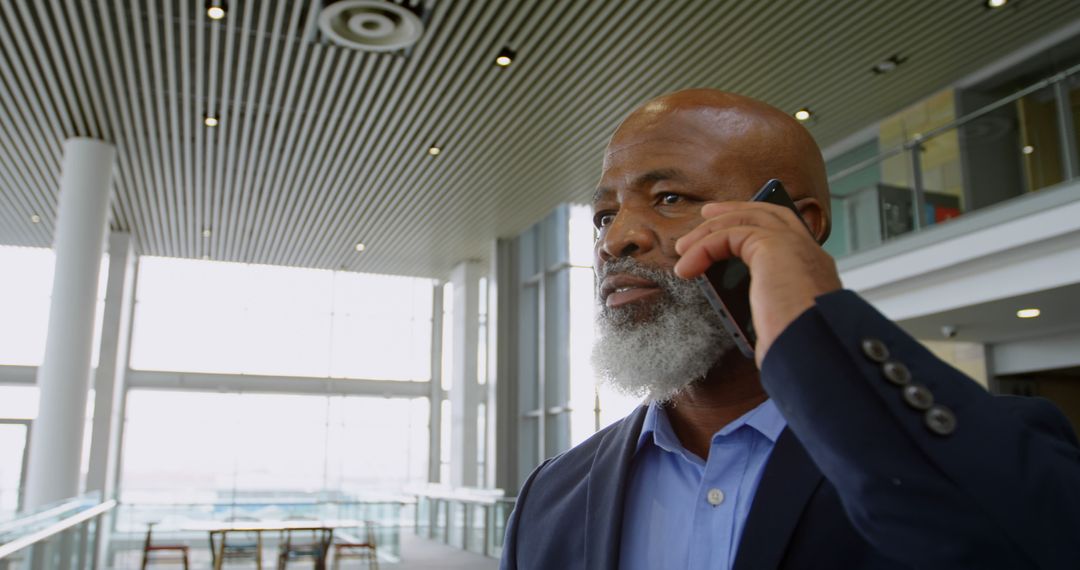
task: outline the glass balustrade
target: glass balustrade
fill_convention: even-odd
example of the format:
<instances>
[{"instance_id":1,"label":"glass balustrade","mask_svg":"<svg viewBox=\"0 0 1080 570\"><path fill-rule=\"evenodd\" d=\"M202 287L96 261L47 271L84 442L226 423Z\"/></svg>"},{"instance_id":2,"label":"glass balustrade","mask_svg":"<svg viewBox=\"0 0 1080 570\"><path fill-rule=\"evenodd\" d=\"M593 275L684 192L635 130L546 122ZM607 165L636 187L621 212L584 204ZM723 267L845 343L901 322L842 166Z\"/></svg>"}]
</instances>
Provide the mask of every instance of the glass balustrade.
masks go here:
<instances>
[{"instance_id":1,"label":"glass balustrade","mask_svg":"<svg viewBox=\"0 0 1080 570\"><path fill-rule=\"evenodd\" d=\"M81 570L94 567L95 546L100 539L103 518L115 507L115 501L100 501L100 495L95 493L49 504L0 522L0 570Z\"/></svg>"},{"instance_id":2,"label":"glass balustrade","mask_svg":"<svg viewBox=\"0 0 1080 570\"><path fill-rule=\"evenodd\" d=\"M295 493L281 494L266 493L241 497L227 501L154 501L145 497L120 504L112 520L105 566L114 568L138 566L148 526L153 523L153 542L189 546L194 566L210 565L209 536L207 529L213 524L240 521L256 522L312 520L321 521L356 521L356 526L339 527L334 530L334 542L365 542L368 523L374 536L379 558L382 562L398 562L401 555L400 533L402 528L411 527L415 519L415 500L410 497L357 497L351 496ZM262 531L264 559L275 552L282 533L278 531Z\"/></svg>"},{"instance_id":3,"label":"glass balustrade","mask_svg":"<svg viewBox=\"0 0 1080 570\"><path fill-rule=\"evenodd\" d=\"M829 162L829 180L832 193L833 232L825 248L838 258L872 249L902 236L933 228L975 211L1075 181L1080 175L1080 65L1076 65L988 102L960 92L949 92L947 102L931 99L882 123L871 156L859 148ZM952 120L959 101L981 103L975 110Z\"/></svg>"},{"instance_id":4,"label":"glass balustrade","mask_svg":"<svg viewBox=\"0 0 1080 570\"><path fill-rule=\"evenodd\" d=\"M415 531L418 536L437 541L470 552L496 558L501 556L506 524L514 505L514 498L503 497L503 491L496 489L451 489L433 487L425 490L416 490Z\"/></svg>"}]
</instances>

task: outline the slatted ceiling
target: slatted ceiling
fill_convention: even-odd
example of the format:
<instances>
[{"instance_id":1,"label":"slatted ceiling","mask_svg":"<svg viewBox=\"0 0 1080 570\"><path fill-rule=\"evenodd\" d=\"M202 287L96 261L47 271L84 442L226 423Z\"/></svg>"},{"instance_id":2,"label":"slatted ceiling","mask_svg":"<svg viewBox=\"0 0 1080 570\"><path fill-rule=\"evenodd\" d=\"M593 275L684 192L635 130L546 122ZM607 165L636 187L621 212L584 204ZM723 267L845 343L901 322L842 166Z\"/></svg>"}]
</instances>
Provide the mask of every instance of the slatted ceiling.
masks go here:
<instances>
[{"instance_id":1,"label":"slatted ceiling","mask_svg":"<svg viewBox=\"0 0 1080 570\"><path fill-rule=\"evenodd\" d=\"M823 147L944 87L963 76L1080 17L1080 5L1068 0L1016 1L1003 11L985 11L980 0L804 3L682 1L424 1L428 31L416 46L402 54L363 53L324 43L314 23L323 2L231 0L225 21L208 21L203 0L0 0L0 243L43 246L51 243L63 142L69 135L103 138L118 144L112 228L132 232L146 254L444 277L458 260L487 256L492 238L515 235L563 201L587 199L597 178L605 140L625 113L650 96L688 86L717 86L761 98L787 110L809 105L817 116L810 128ZM890 75L873 76L869 67L896 52L910 60ZM494 67L493 56L506 44L518 52L510 68ZM210 130L201 123L207 113L220 117L220 126ZM433 143L444 149L437 158L426 153ZM359 240L369 246L362 255L353 250Z\"/></svg>"}]
</instances>

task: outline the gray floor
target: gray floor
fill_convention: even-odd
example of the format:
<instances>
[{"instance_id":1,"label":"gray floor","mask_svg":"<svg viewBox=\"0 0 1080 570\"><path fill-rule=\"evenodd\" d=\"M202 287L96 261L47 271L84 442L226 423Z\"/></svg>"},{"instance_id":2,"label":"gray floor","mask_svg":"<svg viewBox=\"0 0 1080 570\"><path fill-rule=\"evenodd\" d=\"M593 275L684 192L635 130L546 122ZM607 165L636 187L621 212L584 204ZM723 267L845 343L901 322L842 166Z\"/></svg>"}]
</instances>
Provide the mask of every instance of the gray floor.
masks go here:
<instances>
[{"instance_id":1,"label":"gray floor","mask_svg":"<svg viewBox=\"0 0 1080 570\"><path fill-rule=\"evenodd\" d=\"M435 542L418 537L410 533L402 533L401 544L402 562L398 564L384 564L379 567L394 570L494 570L499 566L497 560L466 552ZM343 570L347 569L343 564Z\"/></svg>"}]
</instances>

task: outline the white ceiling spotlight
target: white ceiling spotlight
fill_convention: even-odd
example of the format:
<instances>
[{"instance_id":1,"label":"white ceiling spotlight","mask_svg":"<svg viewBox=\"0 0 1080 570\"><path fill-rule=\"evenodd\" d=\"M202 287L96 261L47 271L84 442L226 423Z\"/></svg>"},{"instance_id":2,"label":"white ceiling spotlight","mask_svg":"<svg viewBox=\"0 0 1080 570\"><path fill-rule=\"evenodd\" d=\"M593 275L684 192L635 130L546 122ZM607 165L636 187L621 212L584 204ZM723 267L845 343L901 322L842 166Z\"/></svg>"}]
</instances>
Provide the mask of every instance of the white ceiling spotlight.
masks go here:
<instances>
[{"instance_id":1,"label":"white ceiling spotlight","mask_svg":"<svg viewBox=\"0 0 1080 570\"><path fill-rule=\"evenodd\" d=\"M319 29L333 42L344 47L360 50L382 52L396 51L410 47L419 40L424 30L424 26L418 15L401 5L383 0L340 0L323 9L319 17Z\"/></svg>"},{"instance_id":2,"label":"white ceiling spotlight","mask_svg":"<svg viewBox=\"0 0 1080 570\"><path fill-rule=\"evenodd\" d=\"M220 0L212 0L208 3L207 10L207 16L213 20L220 20L224 18L226 14L225 8Z\"/></svg>"}]
</instances>

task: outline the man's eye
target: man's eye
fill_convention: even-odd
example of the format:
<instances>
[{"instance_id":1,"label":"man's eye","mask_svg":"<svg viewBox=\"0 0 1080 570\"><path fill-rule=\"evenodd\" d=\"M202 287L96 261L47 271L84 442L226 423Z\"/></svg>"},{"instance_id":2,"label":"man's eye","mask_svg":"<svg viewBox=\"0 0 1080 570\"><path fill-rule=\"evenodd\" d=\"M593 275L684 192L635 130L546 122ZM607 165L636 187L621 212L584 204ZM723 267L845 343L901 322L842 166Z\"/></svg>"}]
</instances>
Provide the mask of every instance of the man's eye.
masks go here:
<instances>
[{"instance_id":1,"label":"man's eye","mask_svg":"<svg viewBox=\"0 0 1080 570\"><path fill-rule=\"evenodd\" d=\"M676 194L669 193L665 193L660 196L660 200L662 204L669 205L673 205L679 203L682 199L682 197Z\"/></svg>"},{"instance_id":2,"label":"man's eye","mask_svg":"<svg viewBox=\"0 0 1080 570\"><path fill-rule=\"evenodd\" d=\"M594 225L598 228L603 228L609 226L615 220L615 215L611 213L597 213L594 218Z\"/></svg>"}]
</instances>

